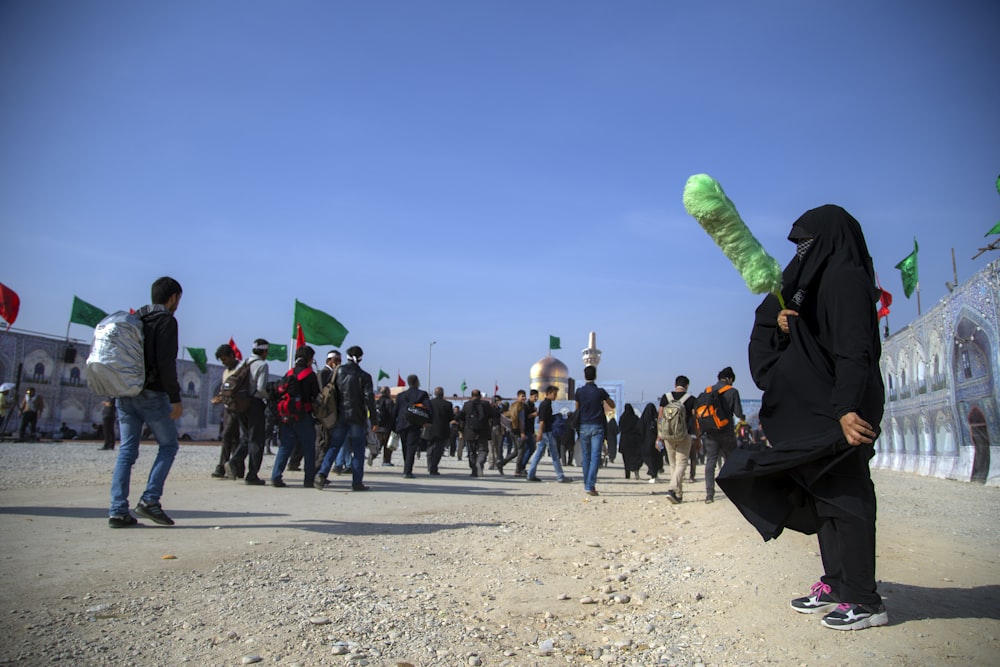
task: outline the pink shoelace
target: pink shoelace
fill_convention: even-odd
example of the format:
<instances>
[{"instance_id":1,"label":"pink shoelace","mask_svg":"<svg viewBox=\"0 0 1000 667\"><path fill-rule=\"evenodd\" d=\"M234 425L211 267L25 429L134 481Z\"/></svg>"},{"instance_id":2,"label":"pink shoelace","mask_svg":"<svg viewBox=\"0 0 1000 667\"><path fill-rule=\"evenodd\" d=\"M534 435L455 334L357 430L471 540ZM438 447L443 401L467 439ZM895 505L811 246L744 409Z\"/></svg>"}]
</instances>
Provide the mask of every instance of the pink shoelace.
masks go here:
<instances>
[{"instance_id":1,"label":"pink shoelace","mask_svg":"<svg viewBox=\"0 0 1000 667\"><path fill-rule=\"evenodd\" d=\"M832 590L830 586L821 581L817 581L811 588L811 593L818 598L823 594L830 594Z\"/></svg>"},{"instance_id":2,"label":"pink shoelace","mask_svg":"<svg viewBox=\"0 0 1000 667\"><path fill-rule=\"evenodd\" d=\"M845 612L851 609L853 605L850 603L840 603L837 607L837 611Z\"/></svg>"}]
</instances>

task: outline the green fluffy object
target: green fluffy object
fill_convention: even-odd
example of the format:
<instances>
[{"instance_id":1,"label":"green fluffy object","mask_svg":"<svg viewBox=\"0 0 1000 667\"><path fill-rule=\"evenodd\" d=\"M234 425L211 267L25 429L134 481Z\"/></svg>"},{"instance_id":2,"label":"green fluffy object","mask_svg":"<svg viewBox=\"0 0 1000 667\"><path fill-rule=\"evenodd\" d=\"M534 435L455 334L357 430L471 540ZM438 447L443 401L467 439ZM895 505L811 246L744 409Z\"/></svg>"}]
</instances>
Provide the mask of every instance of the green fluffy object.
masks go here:
<instances>
[{"instance_id":1,"label":"green fluffy object","mask_svg":"<svg viewBox=\"0 0 1000 667\"><path fill-rule=\"evenodd\" d=\"M782 273L779 263L766 252L740 217L733 202L728 198L718 182L706 174L696 174L689 178L684 189L683 200L685 208L718 245L740 273L751 292L758 294L770 292L780 296Z\"/></svg>"}]
</instances>

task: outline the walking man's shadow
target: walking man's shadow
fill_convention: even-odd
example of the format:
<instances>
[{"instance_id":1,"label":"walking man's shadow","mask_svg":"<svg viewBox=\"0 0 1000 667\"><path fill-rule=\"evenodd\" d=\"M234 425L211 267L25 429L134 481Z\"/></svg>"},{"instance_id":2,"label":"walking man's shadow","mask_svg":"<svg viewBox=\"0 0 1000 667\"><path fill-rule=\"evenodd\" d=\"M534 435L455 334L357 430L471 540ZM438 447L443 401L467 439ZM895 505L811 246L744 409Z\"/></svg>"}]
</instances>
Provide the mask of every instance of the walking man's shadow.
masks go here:
<instances>
[{"instance_id":1,"label":"walking man's shadow","mask_svg":"<svg viewBox=\"0 0 1000 667\"><path fill-rule=\"evenodd\" d=\"M880 582L878 590L885 600L890 613L890 623L895 624L916 620L972 618L984 618L1000 620L1000 585L989 585L970 588L941 588L922 586L893 582Z\"/></svg>"}]
</instances>

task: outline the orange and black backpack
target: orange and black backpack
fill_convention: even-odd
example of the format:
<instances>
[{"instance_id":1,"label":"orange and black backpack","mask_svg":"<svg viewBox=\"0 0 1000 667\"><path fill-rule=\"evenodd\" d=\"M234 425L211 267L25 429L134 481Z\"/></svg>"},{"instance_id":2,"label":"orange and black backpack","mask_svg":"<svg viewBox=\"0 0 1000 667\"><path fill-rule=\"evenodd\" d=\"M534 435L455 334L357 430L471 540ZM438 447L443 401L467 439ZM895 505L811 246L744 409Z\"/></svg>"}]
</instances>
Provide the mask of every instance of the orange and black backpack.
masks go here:
<instances>
[{"instance_id":1,"label":"orange and black backpack","mask_svg":"<svg viewBox=\"0 0 1000 667\"><path fill-rule=\"evenodd\" d=\"M728 428L731 430L731 415L727 414L721 402L721 394L732 389L732 385L725 385L716 392L712 386L707 387L696 399L696 405L694 413L699 429L703 433L716 433Z\"/></svg>"}]
</instances>

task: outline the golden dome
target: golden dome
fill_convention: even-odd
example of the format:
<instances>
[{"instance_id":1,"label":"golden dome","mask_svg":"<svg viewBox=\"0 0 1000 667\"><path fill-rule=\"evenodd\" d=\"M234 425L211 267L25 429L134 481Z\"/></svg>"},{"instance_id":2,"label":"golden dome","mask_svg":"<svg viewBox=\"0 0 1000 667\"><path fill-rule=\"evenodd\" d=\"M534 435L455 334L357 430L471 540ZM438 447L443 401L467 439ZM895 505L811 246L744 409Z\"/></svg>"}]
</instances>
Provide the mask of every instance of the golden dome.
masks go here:
<instances>
[{"instance_id":1,"label":"golden dome","mask_svg":"<svg viewBox=\"0 0 1000 667\"><path fill-rule=\"evenodd\" d=\"M530 370L529 375L532 380L537 379L544 379L548 380L561 379L565 379L569 377L568 367L558 359L549 355L534 364Z\"/></svg>"}]
</instances>

